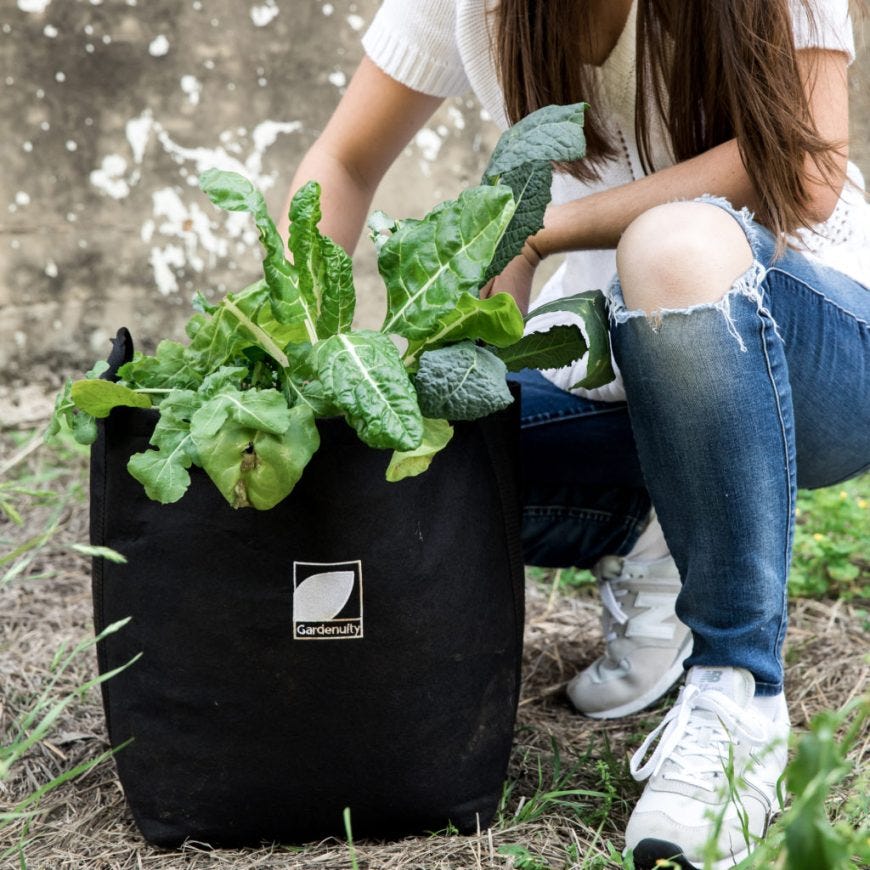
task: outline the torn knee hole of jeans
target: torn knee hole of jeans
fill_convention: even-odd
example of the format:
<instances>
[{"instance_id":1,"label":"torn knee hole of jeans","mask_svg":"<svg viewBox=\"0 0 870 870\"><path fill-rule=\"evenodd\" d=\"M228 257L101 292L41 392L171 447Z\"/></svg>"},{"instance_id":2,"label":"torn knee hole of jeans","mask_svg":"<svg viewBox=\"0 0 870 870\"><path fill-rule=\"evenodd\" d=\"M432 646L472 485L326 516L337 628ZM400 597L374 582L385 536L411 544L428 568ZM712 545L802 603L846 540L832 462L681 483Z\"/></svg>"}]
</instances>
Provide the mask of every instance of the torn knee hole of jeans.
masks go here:
<instances>
[{"instance_id":1,"label":"torn knee hole of jeans","mask_svg":"<svg viewBox=\"0 0 870 870\"><path fill-rule=\"evenodd\" d=\"M749 268L735 280L728 292L719 301L708 303L701 303L683 308L661 308L648 312L641 309L628 309L625 305L619 281L617 277L604 292L611 322L617 326L637 318L645 318L653 332L660 332L666 319L673 316L690 316L696 312L714 310L721 314L729 334L738 342L741 350L746 351L745 344L736 326L731 310L732 300L738 297L745 297L754 301L759 311L763 311L763 302L761 285L768 271L764 265L755 259Z\"/></svg>"}]
</instances>

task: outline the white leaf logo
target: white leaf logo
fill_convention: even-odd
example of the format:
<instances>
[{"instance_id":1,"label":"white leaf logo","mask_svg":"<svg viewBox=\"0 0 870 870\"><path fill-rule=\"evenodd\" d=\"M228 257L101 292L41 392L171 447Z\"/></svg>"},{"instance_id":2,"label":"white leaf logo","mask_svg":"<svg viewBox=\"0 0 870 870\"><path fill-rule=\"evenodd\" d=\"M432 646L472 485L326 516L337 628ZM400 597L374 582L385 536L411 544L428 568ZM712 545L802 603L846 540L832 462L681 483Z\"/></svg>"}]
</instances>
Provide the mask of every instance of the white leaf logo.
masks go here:
<instances>
[{"instance_id":1,"label":"white leaf logo","mask_svg":"<svg viewBox=\"0 0 870 870\"><path fill-rule=\"evenodd\" d=\"M344 571L325 572L312 575L301 582L294 591L293 604L295 622L319 622L333 619L344 607L352 594L354 586L354 571Z\"/></svg>"}]
</instances>

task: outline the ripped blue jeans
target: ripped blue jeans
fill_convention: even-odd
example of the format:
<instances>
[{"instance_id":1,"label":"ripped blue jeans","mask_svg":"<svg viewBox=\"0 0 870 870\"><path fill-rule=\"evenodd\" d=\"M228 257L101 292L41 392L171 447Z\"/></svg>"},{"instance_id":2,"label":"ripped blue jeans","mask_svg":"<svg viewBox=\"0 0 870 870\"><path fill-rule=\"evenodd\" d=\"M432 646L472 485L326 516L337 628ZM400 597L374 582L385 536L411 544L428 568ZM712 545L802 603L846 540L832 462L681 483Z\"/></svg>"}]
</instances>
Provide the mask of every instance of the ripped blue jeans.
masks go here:
<instances>
[{"instance_id":1,"label":"ripped blue jeans","mask_svg":"<svg viewBox=\"0 0 870 870\"><path fill-rule=\"evenodd\" d=\"M589 566L604 553L628 553L653 502L683 581L676 614L694 633L694 650L684 665L737 666L754 673L758 695L776 695L783 686L782 649L787 621L787 578L791 555L797 486L811 488L835 484L870 468L870 290L837 271L818 265L791 249L774 261L775 240L771 233L721 199L702 198L730 213L746 232L755 262L719 303L660 313L655 319L625 308L618 279L607 289L613 350L624 377L627 403L594 402L557 389L538 372L524 371L515 378L523 385L522 409L525 498L523 536L527 563L546 566Z\"/></svg>"}]
</instances>

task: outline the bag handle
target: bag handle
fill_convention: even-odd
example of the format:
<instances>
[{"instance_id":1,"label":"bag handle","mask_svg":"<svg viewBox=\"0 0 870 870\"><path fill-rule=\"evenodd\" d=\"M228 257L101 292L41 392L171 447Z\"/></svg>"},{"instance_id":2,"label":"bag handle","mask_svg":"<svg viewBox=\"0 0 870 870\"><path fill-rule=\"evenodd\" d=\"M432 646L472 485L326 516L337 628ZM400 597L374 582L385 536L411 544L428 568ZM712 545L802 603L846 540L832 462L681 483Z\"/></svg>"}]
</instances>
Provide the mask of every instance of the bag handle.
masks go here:
<instances>
[{"instance_id":1,"label":"bag handle","mask_svg":"<svg viewBox=\"0 0 870 870\"><path fill-rule=\"evenodd\" d=\"M126 327L121 327L117 332L116 337L111 340L112 348L108 356L107 360L109 367L106 372L102 375L102 379L116 381L118 369L133 358L134 348L132 336Z\"/></svg>"}]
</instances>

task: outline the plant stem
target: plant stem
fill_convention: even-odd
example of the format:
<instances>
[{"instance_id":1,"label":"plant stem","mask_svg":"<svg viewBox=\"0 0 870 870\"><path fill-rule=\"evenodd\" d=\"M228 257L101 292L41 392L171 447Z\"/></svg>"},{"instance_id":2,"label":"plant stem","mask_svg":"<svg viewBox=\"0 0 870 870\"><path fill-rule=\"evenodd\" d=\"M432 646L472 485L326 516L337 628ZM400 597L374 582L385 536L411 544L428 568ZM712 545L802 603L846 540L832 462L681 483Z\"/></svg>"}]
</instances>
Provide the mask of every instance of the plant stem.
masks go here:
<instances>
[{"instance_id":1,"label":"plant stem","mask_svg":"<svg viewBox=\"0 0 870 870\"><path fill-rule=\"evenodd\" d=\"M224 307L232 313L239 322L243 326L255 337L260 344L278 363L283 370L289 368L289 359L268 334L260 327L248 318L235 304L228 296L223 302Z\"/></svg>"}]
</instances>

